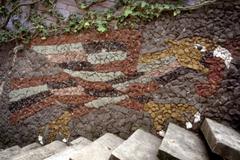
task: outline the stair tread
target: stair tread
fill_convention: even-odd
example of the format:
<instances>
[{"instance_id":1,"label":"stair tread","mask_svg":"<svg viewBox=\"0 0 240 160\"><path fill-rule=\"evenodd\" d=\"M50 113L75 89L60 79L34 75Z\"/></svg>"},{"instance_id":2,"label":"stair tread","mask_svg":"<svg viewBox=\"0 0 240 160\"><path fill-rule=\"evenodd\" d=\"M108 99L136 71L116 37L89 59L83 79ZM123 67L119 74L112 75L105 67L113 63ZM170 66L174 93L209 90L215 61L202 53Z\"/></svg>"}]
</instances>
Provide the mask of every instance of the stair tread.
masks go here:
<instances>
[{"instance_id":1,"label":"stair tread","mask_svg":"<svg viewBox=\"0 0 240 160\"><path fill-rule=\"evenodd\" d=\"M161 143L161 139L141 129L136 130L131 136L118 147L112 152L112 157L110 158L114 159L113 158L121 160L158 160L157 156L158 150L159 147Z\"/></svg>"},{"instance_id":2,"label":"stair tread","mask_svg":"<svg viewBox=\"0 0 240 160\"><path fill-rule=\"evenodd\" d=\"M66 144L62 142L58 141L55 141L45 146L31 150L27 151L29 152L24 152L17 155L13 157L13 160L41 160L50 156L56 153L61 151L62 150L66 147Z\"/></svg>"},{"instance_id":3,"label":"stair tread","mask_svg":"<svg viewBox=\"0 0 240 160\"><path fill-rule=\"evenodd\" d=\"M93 142L88 139L84 137L80 137L72 141L71 142L72 146L73 145L81 143L82 144L86 144L84 143L89 144L91 142Z\"/></svg>"},{"instance_id":4,"label":"stair tread","mask_svg":"<svg viewBox=\"0 0 240 160\"><path fill-rule=\"evenodd\" d=\"M107 133L93 142L85 147L79 152L71 157L72 159L77 160L108 160L110 156L112 151L120 145L123 141L122 139L110 133Z\"/></svg>"},{"instance_id":5,"label":"stair tread","mask_svg":"<svg viewBox=\"0 0 240 160\"><path fill-rule=\"evenodd\" d=\"M41 147L42 146L38 143L34 143L30 144L22 148L21 151L22 152L28 151L34 149Z\"/></svg>"},{"instance_id":6,"label":"stair tread","mask_svg":"<svg viewBox=\"0 0 240 160\"><path fill-rule=\"evenodd\" d=\"M192 132L189 131L174 124L170 123L168 127L167 131L161 144L159 150L159 158L162 159L170 158L184 160L209 160L209 159L206 147L203 141L196 135Z\"/></svg>"},{"instance_id":7,"label":"stair tread","mask_svg":"<svg viewBox=\"0 0 240 160\"><path fill-rule=\"evenodd\" d=\"M0 151L0 158L1 160L5 160L6 159L7 160L15 155L18 155L16 154L20 153L21 149L20 147L16 145L17 146L13 146L4 150Z\"/></svg>"},{"instance_id":8,"label":"stair tread","mask_svg":"<svg viewBox=\"0 0 240 160\"><path fill-rule=\"evenodd\" d=\"M62 151L51 156L45 159L46 160L68 160L72 157L71 156L76 154L82 149L89 144L92 143L91 141L83 137L81 137L71 142L72 145L67 147L67 148Z\"/></svg>"},{"instance_id":9,"label":"stair tread","mask_svg":"<svg viewBox=\"0 0 240 160\"><path fill-rule=\"evenodd\" d=\"M203 123L201 127L201 130L210 147L213 152L227 159L234 160L235 160L239 159L240 155L240 134L236 131L231 128L217 122L210 119L206 118Z\"/></svg>"}]
</instances>

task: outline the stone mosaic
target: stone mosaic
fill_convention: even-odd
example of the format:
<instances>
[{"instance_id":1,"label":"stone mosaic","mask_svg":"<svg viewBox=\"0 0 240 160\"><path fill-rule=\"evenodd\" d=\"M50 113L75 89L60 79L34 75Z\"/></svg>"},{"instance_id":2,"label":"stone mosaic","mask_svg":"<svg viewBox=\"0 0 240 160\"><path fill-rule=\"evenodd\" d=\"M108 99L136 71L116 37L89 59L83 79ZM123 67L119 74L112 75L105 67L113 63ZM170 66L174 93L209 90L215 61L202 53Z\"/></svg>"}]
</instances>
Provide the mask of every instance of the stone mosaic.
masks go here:
<instances>
[{"instance_id":1,"label":"stone mosaic","mask_svg":"<svg viewBox=\"0 0 240 160\"><path fill-rule=\"evenodd\" d=\"M18 62L14 69L14 73L6 85L6 104L8 112L8 123L15 127L22 127L26 124L31 124L33 137L43 136L44 142L48 143L56 139L70 139L80 136L94 139L107 132L115 133L125 138L138 128L142 127L155 133L166 129L169 122L174 122L189 129L196 128L201 121L201 116L213 117L221 121L222 119L237 128L239 117L239 84L239 62L236 57L239 50L235 49L238 43L216 43L213 39L199 36L195 36L164 41L165 47L155 51L141 52L142 40L146 35L135 30L118 30L105 33L88 32L77 35L64 35L43 40L38 38L31 42L30 50L17 57ZM225 107L229 103L236 106L234 111ZM29 73L22 74L25 67ZM55 116L49 113L49 118L47 112L55 112Z\"/></svg>"},{"instance_id":2,"label":"stone mosaic","mask_svg":"<svg viewBox=\"0 0 240 160\"><path fill-rule=\"evenodd\" d=\"M154 122L153 123L155 128L159 131L163 129L163 128L167 126L166 124L170 122L181 123L179 124L184 124L187 122L192 122L194 119L194 115L196 114L197 110L194 106L183 104L157 104L153 102L150 102L144 105L144 110L150 113L151 117L152 117Z\"/></svg>"}]
</instances>

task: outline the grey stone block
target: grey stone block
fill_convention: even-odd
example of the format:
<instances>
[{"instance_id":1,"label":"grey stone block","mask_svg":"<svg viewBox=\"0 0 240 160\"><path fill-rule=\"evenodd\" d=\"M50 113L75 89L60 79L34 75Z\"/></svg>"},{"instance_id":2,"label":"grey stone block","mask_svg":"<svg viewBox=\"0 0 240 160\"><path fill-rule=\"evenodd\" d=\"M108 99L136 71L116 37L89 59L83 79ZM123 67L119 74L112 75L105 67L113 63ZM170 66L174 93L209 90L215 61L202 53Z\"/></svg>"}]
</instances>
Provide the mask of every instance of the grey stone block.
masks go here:
<instances>
[{"instance_id":1,"label":"grey stone block","mask_svg":"<svg viewBox=\"0 0 240 160\"><path fill-rule=\"evenodd\" d=\"M85 147L76 154L71 157L71 159L76 160L108 160L110 157L112 151L120 145L123 141L122 139L112 134L108 133L106 133L106 134L99 138L97 140Z\"/></svg>"},{"instance_id":2,"label":"grey stone block","mask_svg":"<svg viewBox=\"0 0 240 160\"><path fill-rule=\"evenodd\" d=\"M72 145L80 144L85 145L85 144L89 144L93 141L87 140L89 139L82 137L80 137L72 141L71 142Z\"/></svg>"},{"instance_id":3,"label":"grey stone block","mask_svg":"<svg viewBox=\"0 0 240 160\"><path fill-rule=\"evenodd\" d=\"M43 160L69 160L72 156L76 154L82 149L86 146L90 144L91 143L92 143L91 141L83 137L81 137L71 142L72 146L67 147L67 148L62 151L51 156Z\"/></svg>"},{"instance_id":4,"label":"grey stone block","mask_svg":"<svg viewBox=\"0 0 240 160\"><path fill-rule=\"evenodd\" d=\"M113 151L110 159L115 160L113 159L120 160L158 160L157 156L158 150L159 147L161 143L161 139L157 138L157 137L149 133L142 130L143 129L138 129L138 130L134 132L131 136L118 147Z\"/></svg>"},{"instance_id":5,"label":"grey stone block","mask_svg":"<svg viewBox=\"0 0 240 160\"><path fill-rule=\"evenodd\" d=\"M15 155L18 155L16 154L20 153L21 149L19 146L14 146L12 147L11 147L0 152L0 160L8 160Z\"/></svg>"},{"instance_id":6,"label":"grey stone block","mask_svg":"<svg viewBox=\"0 0 240 160\"><path fill-rule=\"evenodd\" d=\"M48 157L61 151L64 149L65 149L66 145L65 143L59 141L55 141L47 145L36 149L30 150L31 151L21 153L13 157L12 160L41 160Z\"/></svg>"},{"instance_id":7,"label":"grey stone block","mask_svg":"<svg viewBox=\"0 0 240 160\"><path fill-rule=\"evenodd\" d=\"M205 145L199 137L193 133L189 131L174 124L170 123L168 127L167 131L159 149L159 158L162 160L170 160L168 159L175 160L209 160L209 159Z\"/></svg>"},{"instance_id":8,"label":"grey stone block","mask_svg":"<svg viewBox=\"0 0 240 160\"><path fill-rule=\"evenodd\" d=\"M201 127L202 133L203 131L204 136L212 151L217 154L227 159L232 160L239 160L240 158L240 134L231 128L216 122L210 119L206 118L203 123Z\"/></svg>"},{"instance_id":9,"label":"grey stone block","mask_svg":"<svg viewBox=\"0 0 240 160\"><path fill-rule=\"evenodd\" d=\"M21 151L22 152L28 151L34 149L41 147L42 146L38 143L34 143L30 144L22 148Z\"/></svg>"}]
</instances>

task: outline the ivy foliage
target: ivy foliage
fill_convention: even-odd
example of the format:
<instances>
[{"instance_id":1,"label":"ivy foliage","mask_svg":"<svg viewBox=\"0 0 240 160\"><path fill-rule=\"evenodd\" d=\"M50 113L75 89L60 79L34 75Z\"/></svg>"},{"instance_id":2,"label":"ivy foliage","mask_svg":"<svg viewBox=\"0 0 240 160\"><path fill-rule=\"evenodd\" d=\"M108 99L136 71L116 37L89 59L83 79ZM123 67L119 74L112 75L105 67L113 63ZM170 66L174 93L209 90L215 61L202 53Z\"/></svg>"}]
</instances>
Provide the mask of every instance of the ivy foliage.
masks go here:
<instances>
[{"instance_id":1,"label":"ivy foliage","mask_svg":"<svg viewBox=\"0 0 240 160\"><path fill-rule=\"evenodd\" d=\"M102 13L90 11L88 10L90 6L104 0L92 0L92 2L88 4L83 3L79 4L80 8L85 10L87 14L81 15L71 15L67 21L63 21L63 17L56 13L54 9L55 0L45 0L44 2L49 8L49 14L53 15L58 18L59 25L53 26L46 26L43 22L44 18L39 15L35 13L30 16L30 20L33 26L31 31L23 27L22 27L20 23L15 24L19 30L13 32L6 30L0 30L0 43L14 39L18 39L26 41L30 39L34 35L40 36L44 39L48 36L54 34L61 33L75 33L83 31L89 29L95 29L99 32L104 32L108 31L112 27L116 28L123 27L129 28L135 26L143 22L147 22L151 21L160 16L162 12L167 11L172 12L174 16L180 14L180 9L178 9L181 3L169 4L151 3L141 0L120 0L121 11L117 13L112 10L107 11ZM2 15L7 14L4 6L0 6L0 14Z\"/></svg>"}]
</instances>

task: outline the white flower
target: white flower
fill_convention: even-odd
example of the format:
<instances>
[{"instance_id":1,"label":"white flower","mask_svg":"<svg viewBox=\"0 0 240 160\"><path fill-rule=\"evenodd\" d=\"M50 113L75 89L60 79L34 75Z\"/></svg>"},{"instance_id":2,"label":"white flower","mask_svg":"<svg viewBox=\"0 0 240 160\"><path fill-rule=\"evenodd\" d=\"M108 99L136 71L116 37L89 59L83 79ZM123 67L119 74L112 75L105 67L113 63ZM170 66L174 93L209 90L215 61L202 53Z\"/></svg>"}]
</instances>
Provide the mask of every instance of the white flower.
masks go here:
<instances>
[{"instance_id":1,"label":"white flower","mask_svg":"<svg viewBox=\"0 0 240 160\"><path fill-rule=\"evenodd\" d=\"M187 129L191 129L192 127L192 123L190 122L186 122L186 127Z\"/></svg>"},{"instance_id":2,"label":"white flower","mask_svg":"<svg viewBox=\"0 0 240 160\"><path fill-rule=\"evenodd\" d=\"M231 54L227 49L220 46L219 46L214 50L213 55L216 57L218 57L224 60L226 67L229 68L230 66L230 64L233 58L232 58Z\"/></svg>"},{"instance_id":3,"label":"white flower","mask_svg":"<svg viewBox=\"0 0 240 160\"><path fill-rule=\"evenodd\" d=\"M201 115L198 111L194 116L194 123L197 123L201 121Z\"/></svg>"},{"instance_id":4,"label":"white flower","mask_svg":"<svg viewBox=\"0 0 240 160\"><path fill-rule=\"evenodd\" d=\"M39 143L43 145L44 143L43 142L43 138L40 134L38 137L38 141L41 142Z\"/></svg>"},{"instance_id":5,"label":"white flower","mask_svg":"<svg viewBox=\"0 0 240 160\"><path fill-rule=\"evenodd\" d=\"M162 137L166 136L165 135L165 131L163 130L159 131L158 134Z\"/></svg>"}]
</instances>

